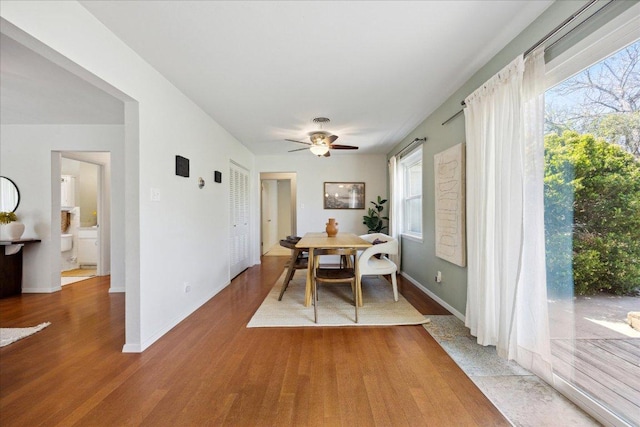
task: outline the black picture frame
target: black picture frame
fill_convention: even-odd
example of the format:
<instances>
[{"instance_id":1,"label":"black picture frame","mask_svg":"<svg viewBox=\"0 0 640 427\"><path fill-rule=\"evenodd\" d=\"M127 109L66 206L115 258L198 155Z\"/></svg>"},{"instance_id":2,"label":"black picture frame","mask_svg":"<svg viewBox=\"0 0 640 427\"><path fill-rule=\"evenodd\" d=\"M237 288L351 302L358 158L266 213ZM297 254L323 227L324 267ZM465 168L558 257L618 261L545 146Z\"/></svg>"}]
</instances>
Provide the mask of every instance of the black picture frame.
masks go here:
<instances>
[{"instance_id":1,"label":"black picture frame","mask_svg":"<svg viewBox=\"0 0 640 427\"><path fill-rule=\"evenodd\" d=\"M175 172L176 176L189 177L189 159L186 158L178 155L176 155L175 158Z\"/></svg>"},{"instance_id":2,"label":"black picture frame","mask_svg":"<svg viewBox=\"0 0 640 427\"><path fill-rule=\"evenodd\" d=\"M221 183L222 181L222 175L220 171L214 171L214 181L217 183Z\"/></svg>"},{"instance_id":3,"label":"black picture frame","mask_svg":"<svg viewBox=\"0 0 640 427\"><path fill-rule=\"evenodd\" d=\"M324 182L323 193L324 209L365 209L365 182Z\"/></svg>"}]
</instances>

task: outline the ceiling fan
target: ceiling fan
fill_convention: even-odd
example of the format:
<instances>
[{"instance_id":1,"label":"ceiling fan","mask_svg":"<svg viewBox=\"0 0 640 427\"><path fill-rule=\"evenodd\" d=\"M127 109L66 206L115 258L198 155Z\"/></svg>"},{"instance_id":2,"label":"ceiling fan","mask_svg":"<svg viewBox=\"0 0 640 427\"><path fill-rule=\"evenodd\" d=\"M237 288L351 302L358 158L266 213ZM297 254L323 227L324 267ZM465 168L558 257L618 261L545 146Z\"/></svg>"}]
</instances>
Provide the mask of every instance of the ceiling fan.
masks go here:
<instances>
[{"instance_id":1,"label":"ceiling fan","mask_svg":"<svg viewBox=\"0 0 640 427\"><path fill-rule=\"evenodd\" d=\"M288 141L306 145L309 147L307 147L288 151L291 152L306 150L308 148L314 155L328 157L330 156L330 150L336 149L339 150L358 150L357 146L334 144L334 142L338 137L337 135L333 135L328 132L321 130L309 133L310 142L306 142L290 139L284 139ZM318 117L313 119L313 123L320 123L322 130L322 124L330 121L330 119L323 117Z\"/></svg>"}]
</instances>

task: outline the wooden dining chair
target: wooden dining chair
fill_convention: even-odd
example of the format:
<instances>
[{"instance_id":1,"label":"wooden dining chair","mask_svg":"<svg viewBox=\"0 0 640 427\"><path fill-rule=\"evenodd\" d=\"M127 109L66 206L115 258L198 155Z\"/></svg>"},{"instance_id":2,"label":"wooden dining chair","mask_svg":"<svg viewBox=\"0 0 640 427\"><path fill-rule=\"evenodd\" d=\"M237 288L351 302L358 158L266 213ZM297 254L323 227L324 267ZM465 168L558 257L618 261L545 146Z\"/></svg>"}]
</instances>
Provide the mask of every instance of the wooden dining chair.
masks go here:
<instances>
[{"instance_id":1,"label":"wooden dining chair","mask_svg":"<svg viewBox=\"0 0 640 427\"><path fill-rule=\"evenodd\" d=\"M312 287L312 297L314 308L314 320L317 324L318 314L317 316L318 296L318 285L323 283L327 284L347 282L351 284L353 299L355 307L355 323L358 323L358 293L356 288L357 268L355 263L357 254L357 249L353 248L320 248L314 250L314 265ZM324 266L319 262L321 257L326 255L339 255L341 259L340 268L331 268Z\"/></svg>"},{"instance_id":2,"label":"wooden dining chair","mask_svg":"<svg viewBox=\"0 0 640 427\"><path fill-rule=\"evenodd\" d=\"M300 239L300 237L288 236L287 239L280 240L280 245L287 248L291 249L291 256L284 268L287 268L287 272L283 281L280 293L278 299L281 302L283 295L294 275L296 270L302 269L306 270L308 267L308 248L296 248L296 244Z\"/></svg>"}]
</instances>

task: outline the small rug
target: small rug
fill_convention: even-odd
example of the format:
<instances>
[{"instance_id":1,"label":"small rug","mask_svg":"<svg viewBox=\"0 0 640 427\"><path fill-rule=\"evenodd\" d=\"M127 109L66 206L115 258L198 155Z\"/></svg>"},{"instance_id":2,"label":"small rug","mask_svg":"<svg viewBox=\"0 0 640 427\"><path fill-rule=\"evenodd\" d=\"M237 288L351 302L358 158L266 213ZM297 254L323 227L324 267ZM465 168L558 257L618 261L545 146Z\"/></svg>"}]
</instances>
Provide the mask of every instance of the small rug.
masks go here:
<instances>
[{"instance_id":1,"label":"small rug","mask_svg":"<svg viewBox=\"0 0 640 427\"><path fill-rule=\"evenodd\" d=\"M50 322L46 322L38 325L34 327L20 328L0 328L0 347L3 347L33 334L34 334L50 325Z\"/></svg>"},{"instance_id":2,"label":"small rug","mask_svg":"<svg viewBox=\"0 0 640 427\"><path fill-rule=\"evenodd\" d=\"M562 425L585 426L594 426L599 425L574 404L546 383L513 361L508 361L498 356L495 347L479 345L462 321L452 315L433 315L429 324L424 325L425 328L483 393L515 427L557 426L560 419Z\"/></svg>"},{"instance_id":3,"label":"small rug","mask_svg":"<svg viewBox=\"0 0 640 427\"><path fill-rule=\"evenodd\" d=\"M363 296L364 306L359 308L359 322L355 324L355 308L352 302L351 288L349 284L323 285L319 291L318 314L318 324L314 323L314 313L313 306L305 307L304 302L306 276L302 270L295 274L280 302L278 298L285 272L277 280L272 289L247 326L248 328L257 327L354 326L378 326L411 325L423 324L429 321L406 300L400 294L398 302L394 302L391 284L383 278L370 276L363 279Z\"/></svg>"}]
</instances>

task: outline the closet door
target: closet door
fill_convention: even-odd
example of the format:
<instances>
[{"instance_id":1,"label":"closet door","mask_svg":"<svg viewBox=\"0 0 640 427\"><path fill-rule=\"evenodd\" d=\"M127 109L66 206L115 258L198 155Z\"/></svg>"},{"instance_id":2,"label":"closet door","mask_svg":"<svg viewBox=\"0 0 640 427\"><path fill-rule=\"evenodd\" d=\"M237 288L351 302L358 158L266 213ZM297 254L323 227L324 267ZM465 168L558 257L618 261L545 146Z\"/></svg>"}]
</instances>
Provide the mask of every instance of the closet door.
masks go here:
<instances>
[{"instance_id":1,"label":"closet door","mask_svg":"<svg viewBox=\"0 0 640 427\"><path fill-rule=\"evenodd\" d=\"M250 265L249 256L249 171L246 169L232 162L230 166L230 231L230 243L229 247L230 261L230 277L232 278L236 276Z\"/></svg>"}]
</instances>

